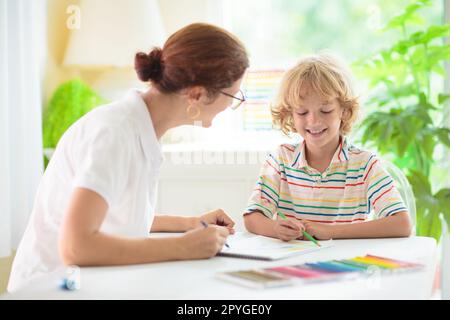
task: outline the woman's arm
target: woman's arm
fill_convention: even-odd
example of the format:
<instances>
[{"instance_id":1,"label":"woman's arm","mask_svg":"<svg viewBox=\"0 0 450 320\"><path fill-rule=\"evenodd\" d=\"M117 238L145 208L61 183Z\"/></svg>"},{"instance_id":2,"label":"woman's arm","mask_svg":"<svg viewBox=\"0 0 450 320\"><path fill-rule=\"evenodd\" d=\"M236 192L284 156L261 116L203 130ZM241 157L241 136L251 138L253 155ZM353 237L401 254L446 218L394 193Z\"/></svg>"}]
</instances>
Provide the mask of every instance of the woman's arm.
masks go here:
<instances>
[{"instance_id":1,"label":"woman's arm","mask_svg":"<svg viewBox=\"0 0 450 320\"><path fill-rule=\"evenodd\" d=\"M234 228L235 222L226 214L224 210L220 209L217 209L196 217L195 216L187 217L177 216L161 215L155 216L151 229L151 232L184 232L202 226L201 221L202 221L208 224L223 226L227 228L232 235L235 231Z\"/></svg>"},{"instance_id":2,"label":"woman's arm","mask_svg":"<svg viewBox=\"0 0 450 320\"><path fill-rule=\"evenodd\" d=\"M195 228L200 226L199 217L188 217L165 215L156 215L153 221L150 232L184 232Z\"/></svg>"},{"instance_id":3,"label":"woman's arm","mask_svg":"<svg viewBox=\"0 0 450 320\"><path fill-rule=\"evenodd\" d=\"M107 211L107 202L95 192L84 188L76 188L72 195L61 227L59 245L60 254L64 264L73 264L82 266L93 265L121 265L173 260L208 258L215 255L222 247L229 233L227 228L212 225L207 228L199 228L191 231L182 236L166 238L140 238L132 239L109 235L99 231Z\"/></svg>"},{"instance_id":4,"label":"woman's arm","mask_svg":"<svg viewBox=\"0 0 450 320\"><path fill-rule=\"evenodd\" d=\"M307 232L319 239L327 240L331 238L335 239L356 238L375 238L398 237L408 237L411 233L411 224L408 212L402 211L388 217L366 222L341 224L335 224L331 225L324 223L320 223L305 221L303 221Z\"/></svg>"}]
</instances>

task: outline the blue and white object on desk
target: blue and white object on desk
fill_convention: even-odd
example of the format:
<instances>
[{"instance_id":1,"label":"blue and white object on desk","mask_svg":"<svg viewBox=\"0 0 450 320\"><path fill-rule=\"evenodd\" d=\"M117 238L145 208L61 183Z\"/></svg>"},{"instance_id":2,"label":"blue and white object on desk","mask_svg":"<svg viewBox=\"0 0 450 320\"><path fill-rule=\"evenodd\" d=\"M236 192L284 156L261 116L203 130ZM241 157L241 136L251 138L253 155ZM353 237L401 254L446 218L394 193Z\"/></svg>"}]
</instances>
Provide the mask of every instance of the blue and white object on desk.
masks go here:
<instances>
[{"instance_id":1,"label":"blue and white object on desk","mask_svg":"<svg viewBox=\"0 0 450 320\"><path fill-rule=\"evenodd\" d=\"M65 277L63 278L61 286L64 289L72 291L75 290L79 290L81 287L81 272L79 267L74 265L73 266L69 266L67 267Z\"/></svg>"}]
</instances>

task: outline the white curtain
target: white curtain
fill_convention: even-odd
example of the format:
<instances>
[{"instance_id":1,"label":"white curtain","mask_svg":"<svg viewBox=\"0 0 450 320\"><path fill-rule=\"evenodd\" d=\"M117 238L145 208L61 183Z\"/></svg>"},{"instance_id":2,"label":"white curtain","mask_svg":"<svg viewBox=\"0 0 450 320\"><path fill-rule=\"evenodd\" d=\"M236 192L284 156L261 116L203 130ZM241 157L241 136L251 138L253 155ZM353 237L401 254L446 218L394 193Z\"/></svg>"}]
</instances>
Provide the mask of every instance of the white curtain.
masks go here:
<instances>
[{"instance_id":1,"label":"white curtain","mask_svg":"<svg viewBox=\"0 0 450 320\"><path fill-rule=\"evenodd\" d=\"M18 245L25 229L31 211L36 190L43 171L41 118L42 106L41 87L45 45L46 12L46 0L0 0L0 176L0 257L9 256Z\"/></svg>"}]
</instances>

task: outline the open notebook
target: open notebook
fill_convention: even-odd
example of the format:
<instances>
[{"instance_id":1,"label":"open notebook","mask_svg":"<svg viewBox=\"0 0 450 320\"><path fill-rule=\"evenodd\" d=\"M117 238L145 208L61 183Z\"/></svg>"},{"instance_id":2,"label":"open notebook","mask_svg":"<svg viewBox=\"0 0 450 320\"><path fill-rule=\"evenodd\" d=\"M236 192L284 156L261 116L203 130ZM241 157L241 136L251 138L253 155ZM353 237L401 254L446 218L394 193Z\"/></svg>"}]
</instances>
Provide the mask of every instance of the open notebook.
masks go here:
<instances>
[{"instance_id":1,"label":"open notebook","mask_svg":"<svg viewBox=\"0 0 450 320\"><path fill-rule=\"evenodd\" d=\"M290 257L296 255L300 255L330 247L333 245L332 240L324 241L319 241L321 247L319 247L311 241L304 241L294 240L287 242L281 240L249 233L236 232L238 233L228 236L227 241L229 247L228 249L225 245L218 255L222 256L262 260L276 260Z\"/></svg>"}]
</instances>

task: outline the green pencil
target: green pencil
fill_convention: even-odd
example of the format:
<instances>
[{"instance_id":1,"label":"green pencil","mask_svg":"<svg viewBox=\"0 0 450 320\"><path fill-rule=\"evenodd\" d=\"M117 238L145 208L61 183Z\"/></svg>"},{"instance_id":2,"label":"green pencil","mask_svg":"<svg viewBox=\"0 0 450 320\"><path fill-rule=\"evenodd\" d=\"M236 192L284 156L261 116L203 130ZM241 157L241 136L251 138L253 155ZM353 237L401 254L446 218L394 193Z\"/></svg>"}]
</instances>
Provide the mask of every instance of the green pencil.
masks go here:
<instances>
[{"instance_id":1,"label":"green pencil","mask_svg":"<svg viewBox=\"0 0 450 320\"><path fill-rule=\"evenodd\" d=\"M321 246L316 239L313 238L308 232L304 231L303 230L303 235L315 244L320 247L321 247ZM277 215L281 217L283 220L287 220L287 217L281 212L277 212Z\"/></svg>"}]
</instances>

